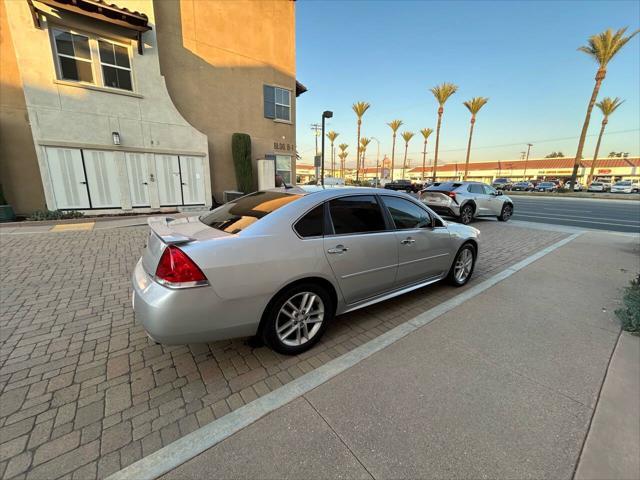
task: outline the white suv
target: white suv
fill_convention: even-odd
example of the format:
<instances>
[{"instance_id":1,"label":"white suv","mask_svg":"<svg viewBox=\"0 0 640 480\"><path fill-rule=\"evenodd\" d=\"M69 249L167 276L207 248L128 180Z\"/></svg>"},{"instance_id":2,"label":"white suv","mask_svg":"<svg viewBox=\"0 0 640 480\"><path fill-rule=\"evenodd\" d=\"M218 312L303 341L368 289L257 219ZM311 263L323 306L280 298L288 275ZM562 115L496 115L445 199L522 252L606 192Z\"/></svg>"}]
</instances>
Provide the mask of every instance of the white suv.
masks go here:
<instances>
[{"instance_id":1,"label":"white suv","mask_svg":"<svg viewBox=\"0 0 640 480\"><path fill-rule=\"evenodd\" d=\"M633 181L629 180L620 181L615 183L611 188L611 193L638 193L640 190L640 183Z\"/></svg>"}]
</instances>

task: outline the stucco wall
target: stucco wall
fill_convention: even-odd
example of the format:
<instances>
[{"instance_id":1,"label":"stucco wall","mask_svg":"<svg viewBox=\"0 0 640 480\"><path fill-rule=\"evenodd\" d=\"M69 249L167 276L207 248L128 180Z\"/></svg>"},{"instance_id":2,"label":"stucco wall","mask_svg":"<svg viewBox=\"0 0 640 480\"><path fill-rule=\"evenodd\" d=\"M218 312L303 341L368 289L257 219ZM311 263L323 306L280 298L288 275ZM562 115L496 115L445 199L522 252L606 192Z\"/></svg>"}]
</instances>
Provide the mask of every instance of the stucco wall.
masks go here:
<instances>
[{"instance_id":1,"label":"stucco wall","mask_svg":"<svg viewBox=\"0 0 640 480\"><path fill-rule=\"evenodd\" d=\"M252 139L252 156L254 161L268 154L280 154L291 155L295 164L295 5L292 0L231 1L215 0L154 0L155 12L158 23L157 33L161 70L174 103L189 122L207 135L214 189L218 200L221 191L237 188L231 153L231 135L236 132L248 133ZM280 123L264 117L263 84L281 86L292 90L291 123ZM284 148L274 148L274 142L281 144Z\"/></svg>"},{"instance_id":2,"label":"stucco wall","mask_svg":"<svg viewBox=\"0 0 640 480\"><path fill-rule=\"evenodd\" d=\"M49 28L57 23L72 27L77 30L98 33L135 46L127 32L97 21L49 8L35 1L36 6L47 12L40 29L35 27L26 1L5 1L6 14L12 37L33 135L32 146L35 142L45 195L50 209L55 205L46 171L43 145L56 145L72 147L106 149L120 151L141 151L155 153L197 154L208 157L207 137L185 120L173 104L161 76L156 45L155 20L152 0L127 0L118 2L120 6L143 12L149 17L149 23L154 29L144 34L144 55L139 55L136 48L132 49L132 65L135 88L133 94L87 88L56 80L54 61L49 35ZM112 142L112 131L120 132L121 146L115 147ZM208 202L211 202L209 172L207 167L205 184Z\"/></svg>"},{"instance_id":3,"label":"stucco wall","mask_svg":"<svg viewBox=\"0 0 640 480\"><path fill-rule=\"evenodd\" d=\"M27 108L22 88L22 84L8 24L4 1L0 1L0 59L1 63L0 72L0 182L8 202L12 205L18 214L26 213L46 207L42 184L39 180L39 170L28 117Z\"/></svg>"}]
</instances>

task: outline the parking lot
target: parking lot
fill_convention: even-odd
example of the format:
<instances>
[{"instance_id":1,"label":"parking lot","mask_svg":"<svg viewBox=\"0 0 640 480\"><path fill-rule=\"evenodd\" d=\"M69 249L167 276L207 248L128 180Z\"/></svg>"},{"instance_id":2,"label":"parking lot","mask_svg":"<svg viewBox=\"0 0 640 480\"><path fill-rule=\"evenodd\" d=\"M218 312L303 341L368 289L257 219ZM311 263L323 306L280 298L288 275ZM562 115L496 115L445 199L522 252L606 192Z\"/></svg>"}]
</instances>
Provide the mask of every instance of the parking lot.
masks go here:
<instances>
[{"instance_id":1,"label":"parking lot","mask_svg":"<svg viewBox=\"0 0 640 480\"><path fill-rule=\"evenodd\" d=\"M134 318L130 303L130 274L145 243L146 227L129 227L79 232L4 234L0 236L3 261L1 284L3 302L0 357L0 475L9 480L26 472L26 478L103 478L163 446L385 332L461 291L445 285L431 286L336 319L318 346L298 357L284 357L264 348L251 348L244 339L206 344L170 347L151 344ZM560 232L527 229L491 221L480 221L473 224L482 231L480 256L472 285L568 235Z\"/></svg>"}]
</instances>

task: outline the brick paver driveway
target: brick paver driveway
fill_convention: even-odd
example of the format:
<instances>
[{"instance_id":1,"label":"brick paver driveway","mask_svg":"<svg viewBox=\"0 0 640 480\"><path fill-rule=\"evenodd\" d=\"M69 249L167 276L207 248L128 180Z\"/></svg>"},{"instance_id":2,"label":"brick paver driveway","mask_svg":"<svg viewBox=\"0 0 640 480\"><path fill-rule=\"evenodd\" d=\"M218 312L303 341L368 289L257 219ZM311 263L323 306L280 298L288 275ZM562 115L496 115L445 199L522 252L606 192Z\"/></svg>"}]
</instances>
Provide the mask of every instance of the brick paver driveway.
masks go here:
<instances>
[{"instance_id":1,"label":"brick paver driveway","mask_svg":"<svg viewBox=\"0 0 640 480\"><path fill-rule=\"evenodd\" d=\"M250 348L244 339L207 344L166 347L150 343L141 327L135 324L130 303L129 277L145 243L146 227L131 227L81 232L0 235L0 250L2 255L0 337L0 475L4 478L102 478L205 424L319 366L445 300L461 291L445 285L434 285L403 296L338 318L327 332L322 342L306 354L287 358L264 348ZM482 252L471 285L567 235L562 233L523 229L490 221L475 223L482 231Z\"/></svg>"}]
</instances>

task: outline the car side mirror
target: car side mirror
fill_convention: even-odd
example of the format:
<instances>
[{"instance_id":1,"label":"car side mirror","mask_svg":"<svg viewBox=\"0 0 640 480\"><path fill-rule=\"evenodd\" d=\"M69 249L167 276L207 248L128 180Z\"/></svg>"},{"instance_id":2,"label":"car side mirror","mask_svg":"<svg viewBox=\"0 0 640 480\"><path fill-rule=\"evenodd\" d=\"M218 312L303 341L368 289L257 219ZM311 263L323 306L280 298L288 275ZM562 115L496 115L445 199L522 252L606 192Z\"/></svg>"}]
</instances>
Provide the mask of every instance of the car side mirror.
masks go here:
<instances>
[{"instance_id":1,"label":"car side mirror","mask_svg":"<svg viewBox=\"0 0 640 480\"><path fill-rule=\"evenodd\" d=\"M503 192L501 190L497 190L496 193L497 196L499 196L503 195Z\"/></svg>"}]
</instances>

